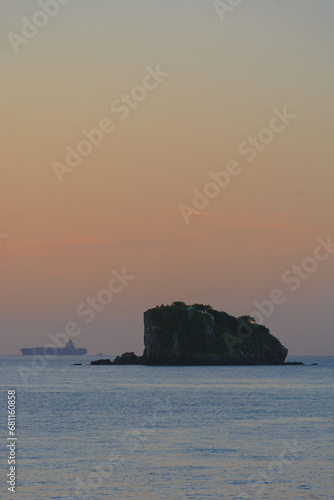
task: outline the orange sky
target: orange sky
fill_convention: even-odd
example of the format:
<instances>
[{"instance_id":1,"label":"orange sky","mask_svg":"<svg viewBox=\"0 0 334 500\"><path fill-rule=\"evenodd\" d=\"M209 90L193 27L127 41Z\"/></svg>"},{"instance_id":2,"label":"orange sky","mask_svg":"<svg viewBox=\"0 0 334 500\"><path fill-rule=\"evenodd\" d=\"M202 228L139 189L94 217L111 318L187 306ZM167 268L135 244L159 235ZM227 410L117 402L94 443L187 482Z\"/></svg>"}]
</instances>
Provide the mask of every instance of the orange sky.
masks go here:
<instances>
[{"instance_id":1,"label":"orange sky","mask_svg":"<svg viewBox=\"0 0 334 500\"><path fill-rule=\"evenodd\" d=\"M332 62L334 4L327 0L295 2L259 0L255 3L245 2L220 20L210 0L177 1L72 1L62 7L33 37L13 47L13 33L22 37L23 19L33 20L41 9L37 2L25 0L19 3L1 1L1 157L0 180L1 354L17 354L20 347L48 344L48 333L61 331L67 321L81 320L82 332L74 342L94 353L116 354L130 349L140 353L143 347L143 311L158 304L181 300L188 303L203 302L239 316L254 311L254 301L265 301L274 289L280 288L287 298L264 322L294 354L333 354L332 311L334 256L328 258L294 291L281 281L283 274L313 255L319 237L334 236L332 200L333 180L333 69ZM89 297L95 297L110 281L111 271L124 269L135 277L89 325L77 317L76 307ZM60 183L53 166L57 162L66 166L66 147L76 150L80 141L87 140L82 131L95 129L107 118L114 126L71 173L64 173ZM194 188L203 193L212 172L225 171L229 162L237 162L241 172L200 210L193 207ZM295 117L263 147L262 141L253 162L239 148L257 136L266 139L275 110L283 113L284 108ZM179 209L181 203L196 210L187 225ZM126 119L118 109L121 100L128 109ZM152 76L159 66L164 76Z\"/></svg>"}]
</instances>

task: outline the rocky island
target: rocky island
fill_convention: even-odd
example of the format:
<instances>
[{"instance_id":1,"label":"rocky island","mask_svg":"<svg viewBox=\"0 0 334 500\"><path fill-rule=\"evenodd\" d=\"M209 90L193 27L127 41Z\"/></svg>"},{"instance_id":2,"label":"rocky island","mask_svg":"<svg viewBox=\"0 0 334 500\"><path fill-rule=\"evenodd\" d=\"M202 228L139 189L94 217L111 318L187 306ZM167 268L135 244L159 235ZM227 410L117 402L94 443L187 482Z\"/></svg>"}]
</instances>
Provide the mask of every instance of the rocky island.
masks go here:
<instances>
[{"instance_id":1,"label":"rocky island","mask_svg":"<svg viewBox=\"0 0 334 500\"><path fill-rule=\"evenodd\" d=\"M145 365L254 365L258 364L277 365L284 364L288 351L270 332L265 326L257 324L254 319L249 316L235 317L225 312L217 311L208 305L196 304L189 306L181 302L175 302L170 305L163 305L147 310L144 314L144 342L145 348L142 356L137 356L132 352L117 356L113 362L106 360L92 361L92 365L108 364L113 365L138 364Z\"/></svg>"}]
</instances>

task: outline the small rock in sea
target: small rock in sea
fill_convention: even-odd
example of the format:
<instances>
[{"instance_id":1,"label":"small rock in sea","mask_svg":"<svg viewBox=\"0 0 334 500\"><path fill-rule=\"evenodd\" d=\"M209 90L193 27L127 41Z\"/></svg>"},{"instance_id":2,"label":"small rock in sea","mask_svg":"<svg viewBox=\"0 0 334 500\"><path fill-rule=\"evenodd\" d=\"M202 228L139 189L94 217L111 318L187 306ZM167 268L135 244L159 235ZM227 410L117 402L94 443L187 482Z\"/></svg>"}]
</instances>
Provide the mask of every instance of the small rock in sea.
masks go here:
<instances>
[{"instance_id":1,"label":"small rock in sea","mask_svg":"<svg viewBox=\"0 0 334 500\"><path fill-rule=\"evenodd\" d=\"M295 361L293 362L285 362L284 365L291 365L295 366L297 365L301 365L305 366L305 364L301 362L297 362Z\"/></svg>"},{"instance_id":2,"label":"small rock in sea","mask_svg":"<svg viewBox=\"0 0 334 500\"><path fill-rule=\"evenodd\" d=\"M135 355L134 352L128 352L124 353L120 356L116 356L116 357L113 363L115 365L136 365L143 364L143 358L144 357Z\"/></svg>"},{"instance_id":3,"label":"small rock in sea","mask_svg":"<svg viewBox=\"0 0 334 500\"><path fill-rule=\"evenodd\" d=\"M82 363L75 363L73 364L71 365L73 366L82 366Z\"/></svg>"},{"instance_id":4,"label":"small rock in sea","mask_svg":"<svg viewBox=\"0 0 334 500\"><path fill-rule=\"evenodd\" d=\"M110 359L98 359L100 360L93 361L92 360L91 365L111 365L112 363Z\"/></svg>"}]
</instances>

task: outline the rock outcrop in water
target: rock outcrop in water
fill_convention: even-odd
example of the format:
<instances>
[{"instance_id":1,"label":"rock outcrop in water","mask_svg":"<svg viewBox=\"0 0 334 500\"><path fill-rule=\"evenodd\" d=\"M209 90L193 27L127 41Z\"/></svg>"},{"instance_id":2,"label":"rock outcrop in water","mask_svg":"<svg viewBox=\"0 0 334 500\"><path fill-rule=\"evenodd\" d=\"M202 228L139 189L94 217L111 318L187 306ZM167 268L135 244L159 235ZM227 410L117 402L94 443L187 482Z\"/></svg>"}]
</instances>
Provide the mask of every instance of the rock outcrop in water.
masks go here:
<instances>
[{"instance_id":1,"label":"rock outcrop in water","mask_svg":"<svg viewBox=\"0 0 334 500\"><path fill-rule=\"evenodd\" d=\"M265 326L256 324L253 318L246 316L237 318L226 313L214 310L211 306L206 306L199 304L188 306L182 302L175 302L169 306L159 306L144 312L144 342L145 348L142 356L137 356L133 353L126 353L121 356L117 356L112 364L116 365L133 364L160 365L249 365L262 364L275 365L284 364L288 351L270 332Z\"/></svg>"}]
</instances>

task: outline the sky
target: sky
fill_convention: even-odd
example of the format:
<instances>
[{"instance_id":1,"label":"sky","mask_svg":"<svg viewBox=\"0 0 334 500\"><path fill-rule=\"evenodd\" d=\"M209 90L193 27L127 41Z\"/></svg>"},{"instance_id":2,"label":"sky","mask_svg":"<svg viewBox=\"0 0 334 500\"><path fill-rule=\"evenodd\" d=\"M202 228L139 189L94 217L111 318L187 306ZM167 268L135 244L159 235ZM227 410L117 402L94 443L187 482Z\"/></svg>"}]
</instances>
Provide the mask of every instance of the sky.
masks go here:
<instances>
[{"instance_id":1,"label":"sky","mask_svg":"<svg viewBox=\"0 0 334 500\"><path fill-rule=\"evenodd\" d=\"M75 344L91 353L118 354L128 350L141 354L143 347L143 312L149 308L179 300L189 304L204 303L237 316L253 313L294 355L334 355L332 302L334 261L333 186L333 103L334 71L332 62L334 3L330 0L254 0L215 2L208 0L107 0L2 0L0 6L1 151L0 174L0 308L1 354L19 354L21 347L45 346L71 322L77 325Z\"/></svg>"}]
</instances>

